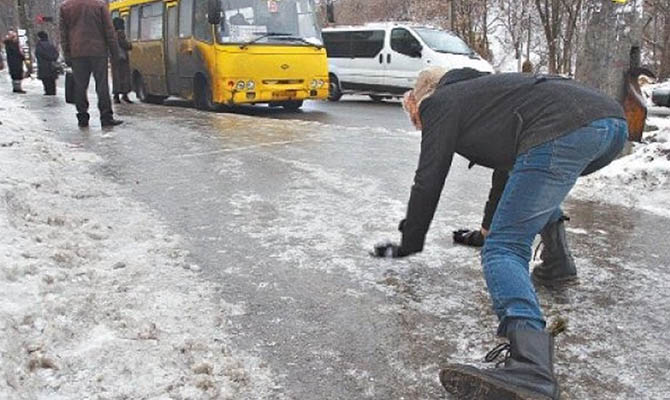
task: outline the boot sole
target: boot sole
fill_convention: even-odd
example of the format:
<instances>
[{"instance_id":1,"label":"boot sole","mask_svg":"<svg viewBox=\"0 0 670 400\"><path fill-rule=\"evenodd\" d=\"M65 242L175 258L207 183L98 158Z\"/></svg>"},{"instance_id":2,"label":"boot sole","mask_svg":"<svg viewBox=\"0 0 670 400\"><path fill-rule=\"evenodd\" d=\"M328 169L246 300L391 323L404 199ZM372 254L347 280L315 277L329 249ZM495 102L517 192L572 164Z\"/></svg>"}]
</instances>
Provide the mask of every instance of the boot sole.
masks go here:
<instances>
[{"instance_id":1,"label":"boot sole","mask_svg":"<svg viewBox=\"0 0 670 400\"><path fill-rule=\"evenodd\" d=\"M538 277L535 274L531 273L531 278L533 283L541 285L547 287L552 288L570 286L574 286L578 284L579 280L577 275L566 277L546 280Z\"/></svg>"},{"instance_id":2,"label":"boot sole","mask_svg":"<svg viewBox=\"0 0 670 400\"><path fill-rule=\"evenodd\" d=\"M443 369L440 373L440 381L445 389L459 399L468 400L553 400L551 397L541 394L536 393L510 385L481 373L478 369L468 366L460 366L449 370Z\"/></svg>"}]
</instances>

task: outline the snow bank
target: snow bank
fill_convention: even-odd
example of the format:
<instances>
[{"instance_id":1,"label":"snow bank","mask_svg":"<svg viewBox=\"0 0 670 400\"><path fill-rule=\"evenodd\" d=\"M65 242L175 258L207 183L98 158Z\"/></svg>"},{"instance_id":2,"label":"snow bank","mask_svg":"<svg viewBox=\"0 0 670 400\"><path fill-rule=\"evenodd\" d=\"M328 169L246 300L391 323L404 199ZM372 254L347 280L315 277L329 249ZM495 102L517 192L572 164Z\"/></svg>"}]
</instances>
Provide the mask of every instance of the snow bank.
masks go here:
<instances>
[{"instance_id":1,"label":"snow bank","mask_svg":"<svg viewBox=\"0 0 670 400\"><path fill-rule=\"evenodd\" d=\"M226 327L229 322L227 312L236 306L219 301L216 287L199 276L199 267L190 263L179 237L172 235L161 221L147 209L125 196L121 187L97 177L92 171L98 160L95 155L52 139L48 126L6 94L0 95L0 272L0 399L245 399L276 398L271 372L257 359L232 349Z\"/></svg>"},{"instance_id":2,"label":"snow bank","mask_svg":"<svg viewBox=\"0 0 670 400\"><path fill-rule=\"evenodd\" d=\"M659 128L644 134L643 143L634 143L630 154L619 158L603 169L580 180L572 194L579 198L606 202L643 209L670 218L670 118L651 118L647 121L648 128Z\"/></svg>"}]
</instances>

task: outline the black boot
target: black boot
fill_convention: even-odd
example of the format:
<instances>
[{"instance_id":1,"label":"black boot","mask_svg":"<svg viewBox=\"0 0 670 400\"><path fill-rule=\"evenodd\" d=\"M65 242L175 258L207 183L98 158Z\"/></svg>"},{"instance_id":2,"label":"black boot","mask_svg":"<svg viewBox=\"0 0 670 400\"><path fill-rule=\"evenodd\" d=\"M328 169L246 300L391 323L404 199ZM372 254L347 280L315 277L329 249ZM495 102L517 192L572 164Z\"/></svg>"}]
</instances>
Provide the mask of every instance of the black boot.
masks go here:
<instances>
[{"instance_id":1,"label":"black boot","mask_svg":"<svg viewBox=\"0 0 670 400\"><path fill-rule=\"evenodd\" d=\"M133 104L134 102L130 100L130 97L129 99L128 94L124 94L122 97L122 98L125 102L129 104Z\"/></svg>"},{"instance_id":2,"label":"black boot","mask_svg":"<svg viewBox=\"0 0 670 400\"><path fill-rule=\"evenodd\" d=\"M101 120L101 126L104 127L110 127L117 126L123 123L123 121L121 120L117 120L112 118L112 119Z\"/></svg>"},{"instance_id":3,"label":"black boot","mask_svg":"<svg viewBox=\"0 0 670 400\"><path fill-rule=\"evenodd\" d=\"M568 246L565 229L565 221L570 219L564 216L557 221L547 225L541 232L543 247L540 257L543 262L532 270L532 279L537 283L550 286L568 282L576 279L577 273L575 263Z\"/></svg>"},{"instance_id":4,"label":"black boot","mask_svg":"<svg viewBox=\"0 0 670 400\"><path fill-rule=\"evenodd\" d=\"M121 104L121 102L119 94L114 94L113 99L114 103L117 104Z\"/></svg>"},{"instance_id":5,"label":"black boot","mask_svg":"<svg viewBox=\"0 0 670 400\"><path fill-rule=\"evenodd\" d=\"M84 128L89 126L89 119L90 117L88 113L78 113L77 116L78 121L78 125L80 128Z\"/></svg>"},{"instance_id":6,"label":"black boot","mask_svg":"<svg viewBox=\"0 0 670 400\"><path fill-rule=\"evenodd\" d=\"M448 392L455 395L457 399L478 400L555 400L559 399L559 387L553 372L553 336L547 332L531 330L514 330L507 333L510 343L498 346L486 355L486 361L494 361L504 351L508 351L505 359L497 364L505 363L503 367L483 370L471 366L457 364L449 365L440 372L440 381Z\"/></svg>"}]
</instances>

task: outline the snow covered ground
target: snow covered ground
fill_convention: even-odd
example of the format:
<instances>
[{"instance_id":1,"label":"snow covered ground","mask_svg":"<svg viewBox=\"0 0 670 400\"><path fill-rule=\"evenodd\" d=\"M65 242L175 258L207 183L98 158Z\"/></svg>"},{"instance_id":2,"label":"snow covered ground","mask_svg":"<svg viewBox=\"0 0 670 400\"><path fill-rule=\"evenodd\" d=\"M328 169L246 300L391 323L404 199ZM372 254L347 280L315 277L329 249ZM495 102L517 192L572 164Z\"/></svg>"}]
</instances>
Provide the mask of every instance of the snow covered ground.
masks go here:
<instances>
[{"instance_id":1,"label":"snow covered ground","mask_svg":"<svg viewBox=\"0 0 670 400\"><path fill-rule=\"evenodd\" d=\"M630 154L620 157L605 168L580 180L571 194L577 198L594 200L641 209L670 218L670 117L656 117L650 116L647 121L647 130L644 134L642 143L633 143Z\"/></svg>"},{"instance_id":2,"label":"snow covered ground","mask_svg":"<svg viewBox=\"0 0 670 400\"><path fill-rule=\"evenodd\" d=\"M160 219L142 205L126 197L121 187L92 175L90 167L99 161L96 155L56 140L50 127L3 92L0 96L0 289L0 399L235 399L282 398L273 394L272 373L258 359L231 351L224 323L234 307L215 301L217 287L199 278L199 267L188 262L186 253L180 249L180 238L171 234ZM9 85L3 80L3 90Z\"/></svg>"},{"instance_id":3,"label":"snow covered ground","mask_svg":"<svg viewBox=\"0 0 670 400\"><path fill-rule=\"evenodd\" d=\"M237 304L221 303L217 285L204 280L184 249L183 243L149 207L130 198L129 189L91 172L103 161L97 155L56 139L56 128L25 107L6 93L0 93L0 229L4 234L0 239L0 399L282 399L281 371L272 370L263 360L242 352L231 344L230 320L242 313ZM621 204L669 215L670 119L651 118L648 123L659 128L645 135L645 143L633 145L632 153L579 182L574 197ZM590 329L600 323L601 306L621 312L622 327L641 323L630 303L613 301L605 295L606 302L582 312L575 324L575 340L561 358L560 370L599 376L597 382L570 389L578 399L592 385L608 383L605 379L625 374L620 380L631 387L646 370L633 364L650 354L661 360L659 370L668 364L657 350L660 340L651 341L634 356L620 349L640 332L632 330L579 347L579 331L598 338ZM488 337L481 333L481 320L492 321L479 273L478 256L469 249L433 246L418 260L431 260L433 274L444 267L443 259L461 267L479 285L474 300L468 301L460 294L471 290L464 279L457 298L448 298L440 287L416 306L431 310L447 321L449 312L473 305L482 314L471 320L472 326L459 326L457 356L470 361L473 336ZM574 304L591 304L591 292L599 292L620 268L621 260L611 261L617 266L607 269L595 257L579 259L585 280ZM649 289L662 287L663 277L647 271L648 264L637 262L626 266L628 276L645 289L632 291L635 296ZM414 280L413 270L402 263L397 274L386 280L388 286L410 292L402 279L405 272ZM573 312L573 304L549 301L549 315ZM604 356L623 351L620 357L586 362L582 353L591 350ZM646 300L663 310L664 290L658 290ZM272 239L262 219L245 227L264 231ZM441 282L430 275L416 286L430 293L427 282ZM402 368L401 372L438 376L428 366L419 372ZM603 246L617 243L617 238L601 237ZM601 376L589 369L607 365ZM572 235L585 235L588 231L572 228ZM90 135L113 135L92 128ZM443 222L443 238L452 229ZM9 83L0 79L0 87L6 88Z\"/></svg>"}]
</instances>

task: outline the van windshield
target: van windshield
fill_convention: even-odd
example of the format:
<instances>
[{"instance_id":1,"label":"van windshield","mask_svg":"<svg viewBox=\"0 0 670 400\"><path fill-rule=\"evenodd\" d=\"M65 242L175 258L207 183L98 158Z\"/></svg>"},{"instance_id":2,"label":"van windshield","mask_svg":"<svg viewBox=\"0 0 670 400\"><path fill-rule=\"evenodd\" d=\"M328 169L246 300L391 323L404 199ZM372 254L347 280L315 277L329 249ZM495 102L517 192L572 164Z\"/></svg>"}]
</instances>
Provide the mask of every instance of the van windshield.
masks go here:
<instances>
[{"instance_id":1,"label":"van windshield","mask_svg":"<svg viewBox=\"0 0 670 400\"><path fill-rule=\"evenodd\" d=\"M281 43L322 45L322 38L315 12L314 0L221 0L224 17L217 29L217 35L220 43L243 43L254 44Z\"/></svg>"},{"instance_id":2,"label":"van windshield","mask_svg":"<svg viewBox=\"0 0 670 400\"><path fill-rule=\"evenodd\" d=\"M426 28L414 28L415 31L430 48L438 52L469 55L474 53L462 39L448 32Z\"/></svg>"}]
</instances>

